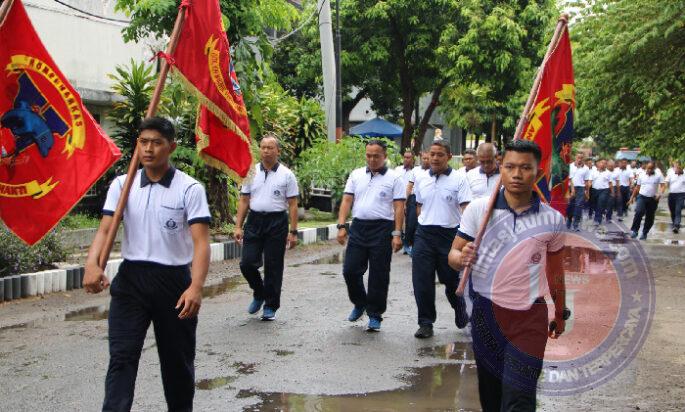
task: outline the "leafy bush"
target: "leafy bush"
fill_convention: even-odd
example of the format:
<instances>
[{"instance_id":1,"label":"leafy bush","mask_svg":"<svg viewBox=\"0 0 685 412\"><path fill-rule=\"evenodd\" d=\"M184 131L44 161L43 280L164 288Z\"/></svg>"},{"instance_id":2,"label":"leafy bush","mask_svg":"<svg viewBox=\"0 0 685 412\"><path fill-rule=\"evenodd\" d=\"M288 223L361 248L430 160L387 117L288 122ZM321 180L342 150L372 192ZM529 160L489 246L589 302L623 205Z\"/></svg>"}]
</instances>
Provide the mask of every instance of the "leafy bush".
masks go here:
<instances>
[{"instance_id":1,"label":"leafy bush","mask_svg":"<svg viewBox=\"0 0 685 412\"><path fill-rule=\"evenodd\" d=\"M1 277L53 268L52 263L66 260L67 252L63 246L59 234L59 230L53 230L40 242L30 248L9 231L4 224L0 224L0 264L0 277Z\"/></svg>"},{"instance_id":2,"label":"leafy bush","mask_svg":"<svg viewBox=\"0 0 685 412\"><path fill-rule=\"evenodd\" d=\"M86 214L80 213L71 213L64 217L61 222L61 226L66 229L74 229L95 228L99 227L100 219L97 217Z\"/></svg>"},{"instance_id":3,"label":"leafy bush","mask_svg":"<svg viewBox=\"0 0 685 412\"><path fill-rule=\"evenodd\" d=\"M302 152L296 163L296 173L305 201L308 200L312 187L327 189L331 190L333 199L339 203L341 199L347 178L351 171L365 165L365 140L353 137L345 137L339 143L331 142L322 138L315 141L312 146ZM401 155L393 142L388 139L388 158L389 166L401 164Z\"/></svg>"}]
</instances>

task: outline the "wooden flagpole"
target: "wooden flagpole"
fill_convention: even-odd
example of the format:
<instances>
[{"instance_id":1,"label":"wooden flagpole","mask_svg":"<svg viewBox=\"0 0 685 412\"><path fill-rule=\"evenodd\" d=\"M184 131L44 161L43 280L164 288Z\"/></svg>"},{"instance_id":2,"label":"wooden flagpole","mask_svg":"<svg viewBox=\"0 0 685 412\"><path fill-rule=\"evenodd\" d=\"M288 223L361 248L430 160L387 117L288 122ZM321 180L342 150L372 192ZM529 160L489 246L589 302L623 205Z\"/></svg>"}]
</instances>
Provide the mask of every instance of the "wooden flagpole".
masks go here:
<instances>
[{"instance_id":1,"label":"wooden flagpole","mask_svg":"<svg viewBox=\"0 0 685 412\"><path fill-rule=\"evenodd\" d=\"M12 5L14 0L6 0L1 4L0 5L0 25L2 25Z\"/></svg>"},{"instance_id":2,"label":"wooden flagpole","mask_svg":"<svg viewBox=\"0 0 685 412\"><path fill-rule=\"evenodd\" d=\"M559 18L553 35L541 65L538 70L532 87L525 106L523 110L514 135L514 140L520 139L523 132L523 128L525 124L533 104L537 96L538 91L547 62L552 53L555 49L563 31L567 27L569 15L563 13ZM502 183L500 175L495 188L490 196L487 209L474 241L474 250L477 253L486 229L487 224L492 216L497 197ZM472 268L469 264L464 270L463 274L456 292L457 296L463 296L470 273Z\"/></svg>"},{"instance_id":3,"label":"wooden flagpole","mask_svg":"<svg viewBox=\"0 0 685 412\"><path fill-rule=\"evenodd\" d=\"M99 266L103 269L106 267L123 214L129 195L132 184L139 165L139 147L137 143L129 165L126 179L113 216L112 222L108 230L104 246L98 260ZM154 116L156 112L170 67L167 59L162 59L162 64L158 80L146 114L146 118ZM175 52L179 39L185 16L185 8L182 1L170 38L165 55L170 56Z\"/></svg>"}]
</instances>

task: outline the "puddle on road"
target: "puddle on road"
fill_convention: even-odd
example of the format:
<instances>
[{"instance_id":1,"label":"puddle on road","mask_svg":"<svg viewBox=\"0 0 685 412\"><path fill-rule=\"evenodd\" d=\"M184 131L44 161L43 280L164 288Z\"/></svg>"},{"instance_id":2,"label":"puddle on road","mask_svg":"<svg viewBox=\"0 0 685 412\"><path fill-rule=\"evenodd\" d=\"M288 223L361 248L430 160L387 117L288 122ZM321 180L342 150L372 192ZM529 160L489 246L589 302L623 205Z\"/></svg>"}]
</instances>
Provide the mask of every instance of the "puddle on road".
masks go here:
<instances>
[{"instance_id":1,"label":"puddle on road","mask_svg":"<svg viewBox=\"0 0 685 412\"><path fill-rule=\"evenodd\" d=\"M339 264L343 263L345 254L344 251L342 251L334 255L326 256L309 261L301 263L290 265L290 267L300 267L306 265L320 265Z\"/></svg>"},{"instance_id":2,"label":"puddle on road","mask_svg":"<svg viewBox=\"0 0 685 412\"><path fill-rule=\"evenodd\" d=\"M195 383L196 388L200 390L213 390L227 385L231 383L237 379L233 376L224 376L226 377L221 377L205 379L200 380Z\"/></svg>"},{"instance_id":3,"label":"puddle on road","mask_svg":"<svg viewBox=\"0 0 685 412\"><path fill-rule=\"evenodd\" d=\"M233 276L229 277L225 277L217 284L206 286L203 287L202 294L203 298L212 298L226 293L237 288L239 286L246 283L246 282L242 276Z\"/></svg>"},{"instance_id":4,"label":"puddle on road","mask_svg":"<svg viewBox=\"0 0 685 412\"><path fill-rule=\"evenodd\" d=\"M99 306L94 306L68 312L64 317L64 321L93 321L106 320L108 317L108 305L101 305ZM225 277L219 283L203 287L203 297L209 299L226 293L245 283L244 279L240 276Z\"/></svg>"},{"instance_id":5,"label":"puddle on road","mask_svg":"<svg viewBox=\"0 0 685 412\"><path fill-rule=\"evenodd\" d=\"M685 240L667 239L651 239L647 238L647 243L652 244L662 245L675 246L685 246Z\"/></svg>"},{"instance_id":6,"label":"puddle on road","mask_svg":"<svg viewBox=\"0 0 685 412\"><path fill-rule=\"evenodd\" d=\"M320 275L325 276L330 276L332 277L339 276L339 274L335 272L331 271L324 271L326 272L321 272Z\"/></svg>"},{"instance_id":7,"label":"puddle on road","mask_svg":"<svg viewBox=\"0 0 685 412\"><path fill-rule=\"evenodd\" d=\"M422 357L429 357L450 360L467 360L474 361L474 355L472 350L472 346L470 342L454 342L446 345L442 345L434 347L427 347L419 349L418 354Z\"/></svg>"},{"instance_id":8,"label":"puddle on road","mask_svg":"<svg viewBox=\"0 0 685 412\"><path fill-rule=\"evenodd\" d=\"M106 320L108 317L108 305L101 305L72 311L67 313L64 318L65 321L91 321Z\"/></svg>"},{"instance_id":9,"label":"puddle on road","mask_svg":"<svg viewBox=\"0 0 685 412\"><path fill-rule=\"evenodd\" d=\"M480 410L477 385L476 365L442 364L435 366L409 369L409 375L404 379L408 385L396 390L354 395L309 395L286 393L265 393L242 390L238 393L238 398L258 397L261 401L256 405L246 407L243 411L289 411L353 412L390 411L400 412L421 411L463 411Z\"/></svg>"},{"instance_id":10,"label":"puddle on road","mask_svg":"<svg viewBox=\"0 0 685 412\"><path fill-rule=\"evenodd\" d=\"M275 351L271 351L277 355L277 356L282 357L294 355L295 353L294 351L284 350L273 350Z\"/></svg>"}]
</instances>

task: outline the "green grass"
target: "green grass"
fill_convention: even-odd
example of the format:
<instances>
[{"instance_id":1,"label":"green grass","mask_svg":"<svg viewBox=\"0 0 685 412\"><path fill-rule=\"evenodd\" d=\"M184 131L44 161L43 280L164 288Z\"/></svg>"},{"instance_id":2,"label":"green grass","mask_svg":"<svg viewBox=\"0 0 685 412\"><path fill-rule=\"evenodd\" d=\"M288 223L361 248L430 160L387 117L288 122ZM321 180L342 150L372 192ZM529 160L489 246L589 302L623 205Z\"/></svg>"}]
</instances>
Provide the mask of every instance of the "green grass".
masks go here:
<instances>
[{"instance_id":1,"label":"green grass","mask_svg":"<svg viewBox=\"0 0 685 412\"><path fill-rule=\"evenodd\" d=\"M69 229L79 229L98 228L100 221L100 219L89 215L78 213L73 213L66 216L61 222L64 228Z\"/></svg>"},{"instance_id":2,"label":"green grass","mask_svg":"<svg viewBox=\"0 0 685 412\"><path fill-rule=\"evenodd\" d=\"M307 228L313 228L326 226L332 224L336 224L338 220L334 219L329 219L331 220L313 220L299 221L298 224L298 228L306 229Z\"/></svg>"}]
</instances>

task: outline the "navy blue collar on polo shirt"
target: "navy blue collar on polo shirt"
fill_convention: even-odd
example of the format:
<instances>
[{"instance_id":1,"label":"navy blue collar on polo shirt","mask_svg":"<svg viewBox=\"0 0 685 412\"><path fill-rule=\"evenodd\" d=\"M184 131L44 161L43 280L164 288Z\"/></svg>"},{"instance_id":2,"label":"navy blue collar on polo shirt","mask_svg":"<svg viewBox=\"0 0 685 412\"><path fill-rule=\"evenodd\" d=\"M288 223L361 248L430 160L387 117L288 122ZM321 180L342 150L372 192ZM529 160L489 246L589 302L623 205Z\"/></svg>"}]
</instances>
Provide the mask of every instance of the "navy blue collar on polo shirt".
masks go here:
<instances>
[{"instance_id":1,"label":"navy blue collar on polo shirt","mask_svg":"<svg viewBox=\"0 0 685 412\"><path fill-rule=\"evenodd\" d=\"M174 167L170 167L165 173L163 177L158 181L153 181L149 178L145 172L145 168L141 170L140 186L142 188L148 185L157 183L167 188L169 188L173 179L176 170Z\"/></svg>"},{"instance_id":2,"label":"navy blue collar on polo shirt","mask_svg":"<svg viewBox=\"0 0 685 412\"><path fill-rule=\"evenodd\" d=\"M494 175L499 174L499 168L496 167L493 172L489 175L483 170L482 166L479 166L479 172L482 174L484 174L489 177Z\"/></svg>"},{"instance_id":3,"label":"navy blue collar on polo shirt","mask_svg":"<svg viewBox=\"0 0 685 412\"><path fill-rule=\"evenodd\" d=\"M276 172L277 171L280 164L281 163L277 162L268 170L274 172ZM268 172L264 166L263 163L260 162L260 170L264 172Z\"/></svg>"},{"instance_id":4,"label":"navy blue collar on polo shirt","mask_svg":"<svg viewBox=\"0 0 685 412\"><path fill-rule=\"evenodd\" d=\"M440 173L438 173L436 179L441 175L449 176L453 170L449 165L446 170ZM436 176L436 175L433 171L432 168L429 168L429 174L431 177Z\"/></svg>"},{"instance_id":5,"label":"navy blue collar on polo shirt","mask_svg":"<svg viewBox=\"0 0 685 412\"><path fill-rule=\"evenodd\" d=\"M504 189L500 189L496 200L495 209L502 209L510 211L513 214L518 217L530 213L538 213L539 211L541 201L537 193L532 191L531 207L525 210L520 213L516 213L508 204L505 196L504 195Z\"/></svg>"},{"instance_id":6,"label":"navy blue collar on polo shirt","mask_svg":"<svg viewBox=\"0 0 685 412\"><path fill-rule=\"evenodd\" d=\"M388 167L387 166L383 166L382 168L377 171L377 173L380 173L381 175L385 175L388 169ZM366 168L366 173L371 173L372 175L374 174L368 166Z\"/></svg>"}]
</instances>

